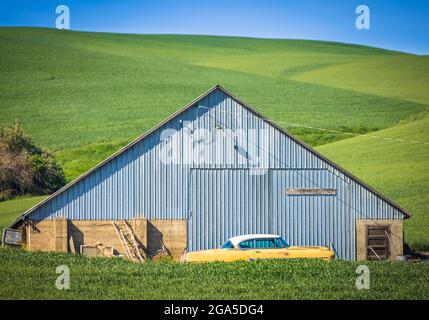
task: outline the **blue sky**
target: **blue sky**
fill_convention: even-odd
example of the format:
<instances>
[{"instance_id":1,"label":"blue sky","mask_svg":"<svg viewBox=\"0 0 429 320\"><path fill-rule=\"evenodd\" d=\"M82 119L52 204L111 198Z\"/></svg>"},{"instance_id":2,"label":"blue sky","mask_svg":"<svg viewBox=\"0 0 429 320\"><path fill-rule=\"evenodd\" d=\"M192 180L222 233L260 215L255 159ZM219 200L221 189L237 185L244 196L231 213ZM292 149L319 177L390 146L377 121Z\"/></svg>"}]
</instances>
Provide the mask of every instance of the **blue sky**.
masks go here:
<instances>
[{"instance_id":1,"label":"blue sky","mask_svg":"<svg viewBox=\"0 0 429 320\"><path fill-rule=\"evenodd\" d=\"M215 1L171 0L74 1L70 0L47 1L21 0L2 0L0 6L0 26L37 26L54 28L56 17L55 9L57 5L66 4L70 9L70 22L72 30L96 31L126 33L158 33L228 35L277 38L311 39L335 41L363 44L420 54L429 54L429 1L423 0L400 1L396 0L372 0L366 1L344 0L303 0L299 1L279 0L219 0ZM356 7L361 4L369 5L370 11L370 30L357 30L355 26Z\"/></svg>"}]
</instances>

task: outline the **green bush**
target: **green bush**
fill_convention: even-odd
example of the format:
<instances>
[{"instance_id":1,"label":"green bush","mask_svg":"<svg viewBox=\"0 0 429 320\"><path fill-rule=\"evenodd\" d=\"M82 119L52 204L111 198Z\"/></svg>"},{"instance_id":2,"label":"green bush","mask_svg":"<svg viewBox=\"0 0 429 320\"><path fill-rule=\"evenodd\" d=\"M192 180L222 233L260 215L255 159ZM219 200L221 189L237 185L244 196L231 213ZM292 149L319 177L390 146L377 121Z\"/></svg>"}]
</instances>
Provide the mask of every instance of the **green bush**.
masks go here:
<instances>
[{"instance_id":1,"label":"green bush","mask_svg":"<svg viewBox=\"0 0 429 320\"><path fill-rule=\"evenodd\" d=\"M29 193L36 195L50 194L65 185L65 181L64 172L50 153L36 145L28 135L23 131L19 122L16 121L8 126L0 127L0 202L17 196Z\"/></svg>"}]
</instances>

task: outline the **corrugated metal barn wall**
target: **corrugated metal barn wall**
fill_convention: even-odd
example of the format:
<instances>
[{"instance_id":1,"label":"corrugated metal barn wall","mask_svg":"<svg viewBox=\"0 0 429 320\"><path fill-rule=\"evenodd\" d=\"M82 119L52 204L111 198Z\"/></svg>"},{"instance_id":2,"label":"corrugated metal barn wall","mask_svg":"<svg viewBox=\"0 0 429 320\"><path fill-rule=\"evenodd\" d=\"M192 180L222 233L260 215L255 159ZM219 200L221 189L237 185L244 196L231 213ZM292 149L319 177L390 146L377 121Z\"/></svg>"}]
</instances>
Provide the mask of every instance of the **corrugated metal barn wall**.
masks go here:
<instances>
[{"instance_id":1,"label":"corrugated metal barn wall","mask_svg":"<svg viewBox=\"0 0 429 320\"><path fill-rule=\"evenodd\" d=\"M340 257L347 259L356 259L355 232L355 219L402 219L402 213L368 190L349 178L221 91L217 89L190 108L183 112L143 139L34 211L30 218L37 220L64 217L75 220L144 218L153 219L189 219L188 244L190 250L218 247L228 237L245 233L272 232L282 234L292 245L325 245L334 244ZM287 188L336 188L336 195L286 195Z\"/></svg>"}]
</instances>

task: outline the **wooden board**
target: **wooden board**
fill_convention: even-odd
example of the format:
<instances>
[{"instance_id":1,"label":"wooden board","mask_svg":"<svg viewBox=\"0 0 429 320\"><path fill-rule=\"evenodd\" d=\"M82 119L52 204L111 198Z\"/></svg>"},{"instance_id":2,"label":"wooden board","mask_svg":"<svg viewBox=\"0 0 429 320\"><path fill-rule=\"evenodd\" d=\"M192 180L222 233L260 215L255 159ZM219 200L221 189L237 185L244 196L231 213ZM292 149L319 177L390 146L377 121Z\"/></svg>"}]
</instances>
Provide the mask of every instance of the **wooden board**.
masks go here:
<instances>
[{"instance_id":1,"label":"wooden board","mask_svg":"<svg viewBox=\"0 0 429 320\"><path fill-rule=\"evenodd\" d=\"M286 190L286 194L289 195L336 195L336 189L322 188L315 189L309 188L300 188L302 189L296 188L291 188Z\"/></svg>"}]
</instances>

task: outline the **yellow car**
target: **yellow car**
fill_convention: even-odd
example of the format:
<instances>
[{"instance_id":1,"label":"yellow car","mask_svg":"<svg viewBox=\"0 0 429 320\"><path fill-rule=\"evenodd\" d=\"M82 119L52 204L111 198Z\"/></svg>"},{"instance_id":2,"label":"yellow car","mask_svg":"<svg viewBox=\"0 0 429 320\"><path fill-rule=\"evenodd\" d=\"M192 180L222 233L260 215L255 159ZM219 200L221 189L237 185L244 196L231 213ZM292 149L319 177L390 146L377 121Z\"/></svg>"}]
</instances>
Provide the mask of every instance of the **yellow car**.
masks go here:
<instances>
[{"instance_id":1,"label":"yellow car","mask_svg":"<svg viewBox=\"0 0 429 320\"><path fill-rule=\"evenodd\" d=\"M251 235L246 235L233 237L227 240L219 249L205 250L186 253L181 258L181 262L209 262L220 261L229 262L243 260L250 261L260 259L279 259L302 258L311 258L327 260L333 260L335 253L327 247L320 246L312 247L289 246L279 235L265 234L253 234Z\"/></svg>"}]
</instances>

